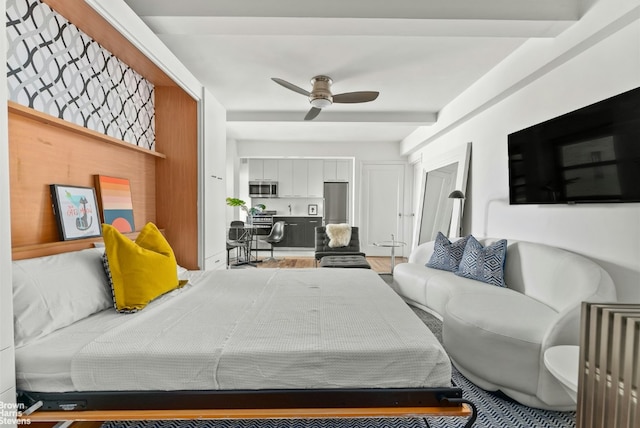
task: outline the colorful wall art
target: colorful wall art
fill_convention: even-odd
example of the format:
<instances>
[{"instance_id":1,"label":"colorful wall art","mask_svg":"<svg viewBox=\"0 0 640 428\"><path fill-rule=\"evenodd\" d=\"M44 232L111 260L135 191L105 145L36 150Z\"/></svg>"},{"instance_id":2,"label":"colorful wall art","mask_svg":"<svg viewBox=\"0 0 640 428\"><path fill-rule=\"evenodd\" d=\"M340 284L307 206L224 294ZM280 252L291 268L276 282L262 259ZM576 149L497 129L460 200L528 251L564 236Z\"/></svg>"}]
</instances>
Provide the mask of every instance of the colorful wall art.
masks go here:
<instances>
[{"instance_id":1,"label":"colorful wall art","mask_svg":"<svg viewBox=\"0 0 640 428\"><path fill-rule=\"evenodd\" d=\"M123 233L131 232L136 229L133 216L133 207L131 194L130 183L128 179L97 175L95 178L101 209L103 222L111 225L119 231Z\"/></svg>"},{"instance_id":2,"label":"colorful wall art","mask_svg":"<svg viewBox=\"0 0 640 428\"><path fill-rule=\"evenodd\" d=\"M54 211L56 218L59 232L61 240L69 240L100 236L101 234L101 227L94 188L52 184L50 190Z\"/></svg>"}]
</instances>

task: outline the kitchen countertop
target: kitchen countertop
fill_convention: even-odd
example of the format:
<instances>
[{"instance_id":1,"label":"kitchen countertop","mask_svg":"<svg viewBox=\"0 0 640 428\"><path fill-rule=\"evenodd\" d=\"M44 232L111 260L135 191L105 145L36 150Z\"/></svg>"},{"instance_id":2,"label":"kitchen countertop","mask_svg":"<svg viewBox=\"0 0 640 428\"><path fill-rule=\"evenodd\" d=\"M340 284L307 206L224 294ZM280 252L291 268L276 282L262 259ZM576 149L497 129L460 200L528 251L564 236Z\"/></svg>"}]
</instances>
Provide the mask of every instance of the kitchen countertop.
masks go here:
<instances>
[{"instance_id":1,"label":"kitchen countertop","mask_svg":"<svg viewBox=\"0 0 640 428\"><path fill-rule=\"evenodd\" d=\"M294 215L296 214L286 215L276 214L272 216L275 217L298 217L313 218L322 219L322 216L303 215Z\"/></svg>"}]
</instances>

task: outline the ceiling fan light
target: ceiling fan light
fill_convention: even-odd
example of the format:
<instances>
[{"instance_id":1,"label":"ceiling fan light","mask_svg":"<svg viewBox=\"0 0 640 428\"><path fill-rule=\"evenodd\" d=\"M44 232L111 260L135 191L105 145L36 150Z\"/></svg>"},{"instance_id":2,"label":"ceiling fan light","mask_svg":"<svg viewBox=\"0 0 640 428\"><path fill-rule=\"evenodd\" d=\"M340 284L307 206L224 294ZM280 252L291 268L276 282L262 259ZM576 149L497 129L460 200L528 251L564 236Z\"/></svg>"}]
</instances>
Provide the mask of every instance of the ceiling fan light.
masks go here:
<instances>
[{"instance_id":1,"label":"ceiling fan light","mask_svg":"<svg viewBox=\"0 0 640 428\"><path fill-rule=\"evenodd\" d=\"M319 108L324 108L329 106L332 104L331 100L324 98L315 98L310 100L310 104L314 107Z\"/></svg>"}]
</instances>

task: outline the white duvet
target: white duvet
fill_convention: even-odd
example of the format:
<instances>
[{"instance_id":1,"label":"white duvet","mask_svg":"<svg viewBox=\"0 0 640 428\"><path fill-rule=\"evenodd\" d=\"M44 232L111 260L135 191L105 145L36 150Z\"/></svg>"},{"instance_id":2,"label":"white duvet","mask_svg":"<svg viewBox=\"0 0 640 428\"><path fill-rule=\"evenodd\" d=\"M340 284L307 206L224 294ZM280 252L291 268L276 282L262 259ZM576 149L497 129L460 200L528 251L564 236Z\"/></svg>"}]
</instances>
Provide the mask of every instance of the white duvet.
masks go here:
<instances>
[{"instance_id":1,"label":"white duvet","mask_svg":"<svg viewBox=\"0 0 640 428\"><path fill-rule=\"evenodd\" d=\"M135 314L103 315L104 331L81 335L81 342L63 350L68 362L57 361L58 367L68 367L69 383L74 391L248 389L429 387L450 386L451 370L449 358L434 336L397 295L373 271L357 269L309 269L299 270L254 269L198 272L191 277L191 285ZM29 357L18 364L18 388L36 391L52 391L32 376L38 373L37 367L29 367ZM31 351L43 352L45 341L18 349L17 358L31 346ZM42 364L45 357L37 357L31 364ZM97 324L82 320L88 325L94 330ZM66 333L58 331L58 340ZM67 328L78 328L77 323Z\"/></svg>"}]
</instances>

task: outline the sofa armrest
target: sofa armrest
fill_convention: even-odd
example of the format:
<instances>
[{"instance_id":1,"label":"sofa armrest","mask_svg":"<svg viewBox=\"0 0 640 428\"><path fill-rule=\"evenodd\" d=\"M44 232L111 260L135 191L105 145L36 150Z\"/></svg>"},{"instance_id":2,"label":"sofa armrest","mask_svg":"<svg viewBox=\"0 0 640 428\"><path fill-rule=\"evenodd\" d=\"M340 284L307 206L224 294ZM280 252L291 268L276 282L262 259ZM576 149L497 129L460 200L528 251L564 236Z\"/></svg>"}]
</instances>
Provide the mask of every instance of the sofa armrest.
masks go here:
<instances>
[{"instance_id":1,"label":"sofa armrest","mask_svg":"<svg viewBox=\"0 0 640 428\"><path fill-rule=\"evenodd\" d=\"M415 263L419 264L424 265L430 260L432 253L433 255L435 241L430 241L419 245L411 251L408 260L409 263Z\"/></svg>"},{"instance_id":2,"label":"sofa armrest","mask_svg":"<svg viewBox=\"0 0 640 428\"><path fill-rule=\"evenodd\" d=\"M543 339L541 349L542 354L548 347L563 345L579 345L580 337L581 303L570 307L559 313L556 320L547 330Z\"/></svg>"}]
</instances>

